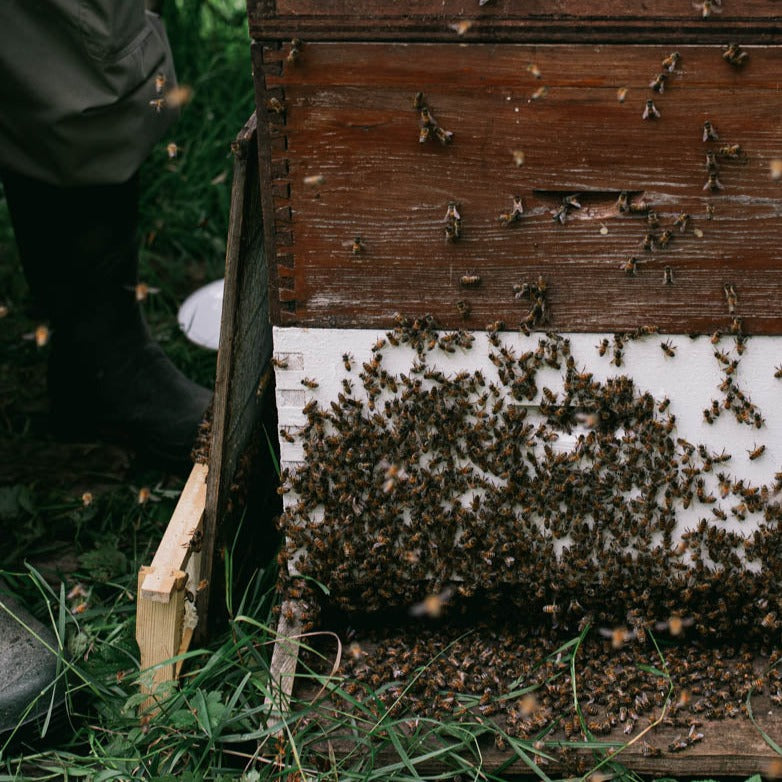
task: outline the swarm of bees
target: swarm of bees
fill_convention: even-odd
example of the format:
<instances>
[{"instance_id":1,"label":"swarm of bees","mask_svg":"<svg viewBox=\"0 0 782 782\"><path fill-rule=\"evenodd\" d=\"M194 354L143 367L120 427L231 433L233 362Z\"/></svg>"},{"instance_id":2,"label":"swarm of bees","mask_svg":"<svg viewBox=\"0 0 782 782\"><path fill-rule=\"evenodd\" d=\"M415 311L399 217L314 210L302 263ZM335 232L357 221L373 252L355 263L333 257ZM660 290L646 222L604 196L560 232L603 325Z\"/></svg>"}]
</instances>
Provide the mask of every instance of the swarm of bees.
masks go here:
<instances>
[{"instance_id":1,"label":"swarm of bees","mask_svg":"<svg viewBox=\"0 0 782 782\"><path fill-rule=\"evenodd\" d=\"M572 633L589 620L624 626L631 611L636 636L669 615L693 617L691 632L701 637L776 637L777 629L762 626L764 616L782 607L769 605L762 576L746 565L757 562L765 574L782 567L782 546L778 532L782 509L769 486L754 486L717 471L730 457L675 437L676 421L667 404L638 389L630 377L619 375L600 381L578 367L568 340L551 332L539 338L537 348L518 354L502 342L498 324L489 325L490 358L496 380L479 371L447 374L435 368L436 357L470 349L474 338L468 331L440 332L431 317L411 320L400 316L396 327L373 347L371 360L359 364L347 357L342 392L324 408L313 400L304 408L307 421L299 436L305 455L303 466L285 476L284 490L296 494L280 521L287 540L284 558L295 562L299 575L283 577L300 596L309 581L325 584L336 607L346 611L374 611L420 604L427 595L455 589L445 613L478 598L519 609L526 618ZM763 417L739 387L734 359L727 357L728 387L737 413L752 422ZM763 528L748 538L720 526L713 518L744 518L754 513L765 517ZM384 352L402 345L415 350L416 360L407 372L391 372L384 368ZM651 326L615 336L612 363L619 368L625 343L657 333ZM702 509L701 522L679 535L676 513L691 506ZM562 371L562 389L542 388L538 375L546 367ZM517 295L535 301L545 289L545 280L519 285ZM556 440L575 429L580 432L571 450L557 449ZM675 345L663 341L660 348L675 361ZM762 459L764 450L758 442L749 457ZM600 344L597 350L605 356L611 344Z\"/></svg>"}]
</instances>

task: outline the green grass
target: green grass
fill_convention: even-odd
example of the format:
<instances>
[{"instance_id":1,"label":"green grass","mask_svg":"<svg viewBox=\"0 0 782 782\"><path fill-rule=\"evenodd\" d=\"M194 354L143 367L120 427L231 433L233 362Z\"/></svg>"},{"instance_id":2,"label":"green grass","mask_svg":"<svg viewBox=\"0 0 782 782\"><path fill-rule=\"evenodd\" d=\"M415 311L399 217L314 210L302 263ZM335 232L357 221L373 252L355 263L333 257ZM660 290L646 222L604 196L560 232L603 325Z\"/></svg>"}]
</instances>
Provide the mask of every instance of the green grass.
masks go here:
<instances>
[{"instance_id":1,"label":"green grass","mask_svg":"<svg viewBox=\"0 0 782 782\"><path fill-rule=\"evenodd\" d=\"M449 723L399 716L372 692L358 700L332 672L340 653L340 644L319 644L319 635L300 639L318 665L300 670L300 678L322 690L319 700L301 703L280 721L264 703L281 698L268 673L274 634L274 565L240 580L233 578L236 555L229 546L216 566L224 568L228 585L224 599L228 623L206 646L188 651L181 683L157 692L157 711L139 715L140 685L151 673L141 670L135 640L135 580L139 565L148 563L174 506L182 482L122 462L122 453L97 447L93 455L80 450L75 468L40 428L46 353L21 336L35 328L4 202L0 203L0 289L10 315L0 321L0 397L12 401L0 403L0 436L6 457L31 461L0 489L0 577L31 611L56 631L61 681L68 695L65 727L52 725L45 735L17 736L0 746L0 779L179 780L394 780L507 778L505 768L489 774L483 767L482 749L497 730L478 718ZM164 8L181 83L190 84L195 92L180 121L156 148L143 168L141 279L161 291L144 304L153 333L180 367L204 384L213 382L215 356L187 343L175 323L180 300L200 285L222 276L231 178L230 142L253 109L248 39L241 0L178 0ZM545 757L549 746L502 735L518 762L513 771L548 782L546 770L532 762L533 755ZM595 740L577 744L595 752L593 767L618 779L637 780ZM575 707L579 711L576 675L580 639L573 639L559 650L570 667ZM140 506L136 500L139 486L151 486L152 500ZM432 774L423 769L435 760L451 770ZM172 140L182 149L171 161L164 146ZM95 499L88 505L81 496L88 490ZM69 598L68 593L77 584L82 592Z\"/></svg>"}]
</instances>

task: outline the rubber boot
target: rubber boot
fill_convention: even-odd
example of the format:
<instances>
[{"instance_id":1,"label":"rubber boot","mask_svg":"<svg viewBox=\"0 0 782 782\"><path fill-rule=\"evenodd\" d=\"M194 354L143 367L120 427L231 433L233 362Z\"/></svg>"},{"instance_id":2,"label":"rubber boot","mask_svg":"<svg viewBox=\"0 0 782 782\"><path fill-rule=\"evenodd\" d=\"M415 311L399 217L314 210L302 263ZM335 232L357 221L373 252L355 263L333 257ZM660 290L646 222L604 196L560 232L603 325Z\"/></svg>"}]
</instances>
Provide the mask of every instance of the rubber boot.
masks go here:
<instances>
[{"instance_id":1,"label":"rubber boot","mask_svg":"<svg viewBox=\"0 0 782 782\"><path fill-rule=\"evenodd\" d=\"M61 690L53 690L57 664L56 651L57 645L53 634L10 598L0 595L0 746L8 732L26 727L31 728L42 721L50 707L60 705L63 699Z\"/></svg>"},{"instance_id":2,"label":"rubber boot","mask_svg":"<svg viewBox=\"0 0 782 782\"><path fill-rule=\"evenodd\" d=\"M186 471L190 465L189 453L212 393L185 377L151 338L135 295L138 269L138 174L123 184L61 188L14 173L1 172L2 179L24 270L35 300L49 317L52 332L48 380L53 425L59 434L78 439L96 436L131 445L150 464L178 472Z\"/></svg>"}]
</instances>

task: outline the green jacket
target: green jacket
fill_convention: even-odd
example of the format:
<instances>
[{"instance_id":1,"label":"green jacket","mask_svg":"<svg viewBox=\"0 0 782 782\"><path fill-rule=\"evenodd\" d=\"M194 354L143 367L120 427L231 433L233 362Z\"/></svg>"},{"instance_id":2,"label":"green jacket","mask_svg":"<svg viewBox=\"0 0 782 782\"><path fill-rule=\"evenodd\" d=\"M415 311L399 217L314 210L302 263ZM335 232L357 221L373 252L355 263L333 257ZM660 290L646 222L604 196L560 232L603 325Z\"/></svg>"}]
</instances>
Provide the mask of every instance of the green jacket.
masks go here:
<instances>
[{"instance_id":1,"label":"green jacket","mask_svg":"<svg viewBox=\"0 0 782 782\"><path fill-rule=\"evenodd\" d=\"M176 83L169 44L160 18L144 10L144 0L0 0L0 167L60 186L123 182L133 175L156 141L163 135L177 115L177 111L156 103Z\"/></svg>"}]
</instances>

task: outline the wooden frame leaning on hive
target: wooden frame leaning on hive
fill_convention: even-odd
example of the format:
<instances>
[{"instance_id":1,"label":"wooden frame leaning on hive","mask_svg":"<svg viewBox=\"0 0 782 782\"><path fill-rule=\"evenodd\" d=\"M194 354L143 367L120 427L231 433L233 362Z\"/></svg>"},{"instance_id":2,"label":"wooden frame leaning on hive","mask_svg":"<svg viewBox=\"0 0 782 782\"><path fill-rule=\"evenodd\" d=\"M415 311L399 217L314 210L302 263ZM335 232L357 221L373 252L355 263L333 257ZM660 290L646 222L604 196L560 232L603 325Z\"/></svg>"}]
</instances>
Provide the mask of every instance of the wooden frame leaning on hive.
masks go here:
<instances>
[{"instance_id":1,"label":"wooden frame leaning on hive","mask_svg":"<svg viewBox=\"0 0 782 782\"><path fill-rule=\"evenodd\" d=\"M163 664L187 651L193 637L203 637L205 633L217 526L241 511L232 498L236 483L248 482L248 466L242 462L257 432L270 379L271 332L268 320L267 269L263 254L263 230L259 199L256 130L256 120L253 114L232 144L234 163L229 230L227 242L223 310L211 426L195 456L196 462L151 565L140 568L136 634L141 653L141 669L155 668L150 693L159 683L176 679L182 662Z\"/></svg>"}]
</instances>

